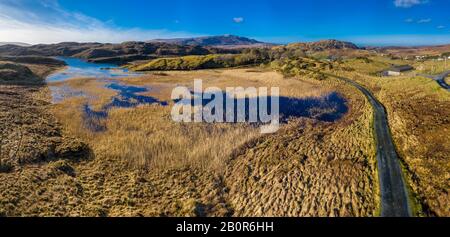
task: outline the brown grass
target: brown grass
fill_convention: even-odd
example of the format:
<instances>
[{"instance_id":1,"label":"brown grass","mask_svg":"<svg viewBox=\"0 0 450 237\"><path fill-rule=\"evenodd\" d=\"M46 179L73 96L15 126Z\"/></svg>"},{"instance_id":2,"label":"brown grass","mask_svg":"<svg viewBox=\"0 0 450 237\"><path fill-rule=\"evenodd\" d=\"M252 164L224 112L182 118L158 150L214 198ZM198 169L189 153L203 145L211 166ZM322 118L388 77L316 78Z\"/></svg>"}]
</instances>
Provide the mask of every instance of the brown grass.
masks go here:
<instances>
[{"instance_id":1,"label":"brown grass","mask_svg":"<svg viewBox=\"0 0 450 237\"><path fill-rule=\"evenodd\" d=\"M423 210L418 210L420 215L427 215L450 216L450 199L448 194L450 190L449 182L450 174L450 139L449 134L450 122L449 118L450 114L450 94L439 86L436 82L430 79L418 77L411 78L406 76L387 78L372 77L362 73L344 73L345 76L350 77L368 87L385 106L388 112L389 121L395 142L406 169L409 184L421 205Z\"/></svg>"},{"instance_id":2,"label":"brown grass","mask_svg":"<svg viewBox=\"0 0 450 237\"><path fill-rule=\"evenodd\" d=\"M416 62L413 64L417 71L421 73L431 74L433 74L431 75L443 73L442 72L450 70L450 62L440 61L428 60L424 62Z\"/></svg>"},{"instance_id":3,"label":"brown grass","mask_svg":"<svg viewBox=\"0 0 450 237\"><path fill-rule=\"evenodd\" d=\"M319 82L325 87L332 87L345 94L350 101L351 109L348 115L338 123L318 123L311 120L304 120L293 122L278 133L263 139L257 140L250 144L233 158L225 177L226 184L231 188L228 196L231 205L235 210L235 216L372 216L377 215L379 198L371 123L372 115L370 104L355 90L334 80Z\"/></svg>"},{"instance_id":4,"label":"brown grass","mask_svg":"<svg viewBox=\"0 0 450 237\"><path fill-rule=\"evenodd\" d=\"M80 109L83 104L93 100L82 98L72 98L54 107L54 112L70 134L82 138L90 143L98 156L117 157L123 160L131 167L137 168L166 169L193 166L198 168L215 170L219 168L223 171L225 159L231 155L233 150L248 141L259 136L259 129L249 125L217 124L188 124L172 122L170 116L171 106L166 107L154 105L142 106L132 109L111 109L108 119L100 122L108 128L105 133L92 133L84 127ZM145 94L168 100L173 87L181 82L191 87L194 78L204 78L204 87L217 86L224 88L228 86L282 86L283 95L294 96L318 96L327 91L311 83L294 80L285 80L276 72L247 72L243 69L236 70L191 72L169 72L160 79L150 75L152 80L149 84L149 78L132 78L124 79L125 82L136 85L145 85L151 88L150 92ZM114 92L103 87L108 82L99 81L92 79L75 79L64 83L74 89L83 91L96 101L94 108L99 108L105 103L109 101Z\"/></svg>"},{"instance_id":5,"label":"brown grass","mask_svg":"<svg viewBox=\"0 0 450 237\"><path fill-rule=\"evenodd\" d=\"M80 127L81 122L74 119L76 112L71 110L78 102L74 99L57 106L55 112L70 133L86 139L91 145L96 155L96 161L103 160L122 164L132 170L137 168L159 173L165 170L178 170L187 168L192 172L198 170L208 173L212 171L232 189L225 199L236 216L256 215L273 216L333 216L376 216L377 202L377 186L375 177L373 143L370 126L371 116L370 107L359 93L336 81L321 82L304 79L285 79L278 73L262 70L236 69L238 70L212 70L193 72L167 72L163 76L152 74L146 77L123 79L128 83L159 88L146 94L167 99L167 94L161 91L169 91L166 84L192 86L192 80L196 78L204 78L204 86L218 86L223 88L227 86L280 86L283 95L300 97L311 96L318 96L331 91L337 86L342 93L350 96L352 111L344 120L336 124L319 123L308 120L299 120L287 126L275 136L260 137L258 129L244 125L179 124L171 122L168 116L169 109L158 106L143 106L133 109L113 109L105 123L109 130L104 133L93 134ZM250 166L261 166L258 172L267 172L266 178L275 181L286 172L302 176L297 179L282 179L282 186L254 186L252 177L257 177L263 174L247 173L240 169ZM291 195L281 202L277 196L280 191ZM254 201L258 199L257 192L268 197L266 202ZM318 192L324 194L322 202L316 200ZM97 96L110 96L97 91ZM247 197L246 201L241 199L242 194ZM267 207L261 212L260 205ZM307 161L301 161L302 157L307 157ZM338 172L339 176L329 175ZM258 141L258 145L251 141ZM233 162L228 159L234 157Z\"/></svg>"},{"instance_id":6,"label":"brown grass","mask_svg":"<svg viewBox=\"0 0 450 237\"><path fill-rule=\"evenodd\" d=\"M109 129L101 133L91 133L83 124L80 108L90 98L74 97L54 106L52 111L63 126L63 134L81 138L89 144L94 154L95 159L77 162L61 161L26 166L14 172L0 175L1 190L0 215L19 216L252 216L372 216L377 214L378 196L373 139L371 126L372 112L365 98L354 89L336 80L317 81L306 78L284 79L281 75L261 69L243 70L211 70L195 72L168 72L164 75L152 74L146 77L123 79L129 83L159 88L145 94L163 99L174 85L192 85L193 78L203 78L206 86L246 86L257 85L280 86L282 95L299 97L320 95L337 90L349 99L350 113L337 123L327 123L306 119L297 119L286 125L276 134L261 137L256 128L244 125L175 124L168 117L169 107L151 105L128 109L112 109L109 119L102 121ZM92 80L67 81L75 89L85 89L90 96L96 96L99 107L112 96L112 91L102 89L103 82Z\"/></svg>"}]
</instances>

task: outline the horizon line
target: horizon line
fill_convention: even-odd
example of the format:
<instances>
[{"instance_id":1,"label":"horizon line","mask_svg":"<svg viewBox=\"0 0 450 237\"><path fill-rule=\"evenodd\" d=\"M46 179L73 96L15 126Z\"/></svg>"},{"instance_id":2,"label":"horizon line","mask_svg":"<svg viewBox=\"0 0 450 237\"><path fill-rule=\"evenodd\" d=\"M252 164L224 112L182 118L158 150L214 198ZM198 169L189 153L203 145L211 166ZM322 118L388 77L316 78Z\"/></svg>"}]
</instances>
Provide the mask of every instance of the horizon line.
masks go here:
<instances>
[{"instance_id":1,"label":"horizon line","mask_svg":"<svg viewBox=\"0 0 450 237\"><path fill-rule=\"evenodd\" d=\"M27 47L37 45L46 45L66 43L88 43L111 44L119 44L129 42L148 42L160 40L168 40L191 39L210 37L223 37L221 36L230 37L228 36L240 37L249 39L256 40L260 43L265 44L282 45L286 45L298 43L310 43L323 41L330 40L334 40L344 42L348 42L356 45L361 48L368 47L406 47L404 48L413 47L432 47L450 45L450 36L448 34L449 40L445 42L427 43L404 43L406 44L399 43L377 42L379 43L359 42L356 40L351 40L352 37L346 37L342 38L338 37L326 37L314 39L294 40L270 40L270 38L274 39L278 38L279 39L284 37L257 37L237 35L233 34L229 34L209 35L206 34L201 36L183 37L178 37L156 38L144 40L126 40L118 42L85 41L70 41L72 40L56 42L40 43L32 43L21 41L0 41L2 45L26 44L27 46L22 47ZM375 39L386 36L375 36L373 38ZM363 39L370 39L371 36L367 37L367 36Z\"/></svg>"}]
</instances>

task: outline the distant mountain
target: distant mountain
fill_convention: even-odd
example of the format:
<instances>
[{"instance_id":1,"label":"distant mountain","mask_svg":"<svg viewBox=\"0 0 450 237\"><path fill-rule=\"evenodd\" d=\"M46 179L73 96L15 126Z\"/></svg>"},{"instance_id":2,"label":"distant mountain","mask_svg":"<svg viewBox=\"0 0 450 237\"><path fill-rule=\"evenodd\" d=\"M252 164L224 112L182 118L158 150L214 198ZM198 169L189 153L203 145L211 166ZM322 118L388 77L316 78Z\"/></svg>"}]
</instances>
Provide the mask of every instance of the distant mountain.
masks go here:
<instances>
[{"instance_id":1,"label":"distant mountain","mask_svg":"<svg viewBox=\"0 0 450 237\"><path fill-rule=\"evenodd\" d=\"M273 46L273 44L261 42L256 40L238 36L232 35L223 35L221 36L211 36L191 38L186 38L164 39L157 39L149 41L151 42L155 42L175 44L185 46L201 46L205 47L228 48L239 48L260 47L264 47Z\"/></svg>"},{"instance_id":2,"label":"distant mountain","mask_svg":"<svg viewBox=\"0 0 450 237\"><path fill-rule=\"evenodd\" d=\"M13 45L25 47L31 46L30 44L19 42L0 42L0 46L7 45Z\"/></svg>"}]
</instances>

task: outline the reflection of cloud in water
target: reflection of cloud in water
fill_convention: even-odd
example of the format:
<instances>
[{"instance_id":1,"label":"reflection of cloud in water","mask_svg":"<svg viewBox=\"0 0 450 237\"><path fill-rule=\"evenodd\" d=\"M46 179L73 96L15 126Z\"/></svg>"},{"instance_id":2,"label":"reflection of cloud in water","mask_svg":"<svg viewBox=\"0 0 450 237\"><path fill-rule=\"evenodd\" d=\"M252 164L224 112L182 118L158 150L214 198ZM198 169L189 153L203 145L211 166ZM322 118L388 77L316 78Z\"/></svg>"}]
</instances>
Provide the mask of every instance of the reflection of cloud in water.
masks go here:
<instances>
[{"instance_id":1,"label":"reflection of cloud in water","mask_svg":"<svg viewBox=\"0 0 450 237\"><path fill-rule=\"evenodd\" d=\"M67 85L63 85L61 86L49 86L50 92L51 90L52 99L52 103L60 103L66 99L72 98L75 97L87 97L85 93L81 91L77 90L75 90L71 87Z\"/></svg>"},{"instance_id":2,"label":"reflection of cloud in water","mask_svg":"<svg viewBox=\"0 0 450 237\"><path fill-rule=\"evenodd\" d=\"M51 82L62 81L68 80L74 78L110 78L133 77L140 76L143 74L139 73L131 72L127 69L121 68L115 65L109 64L100 64L87 62L80 59L62 57L58 57L58 59L63 60L67 64L67 68L65 70L54 73L47 77L47 81Z\"/></svg>"}]
</instances>

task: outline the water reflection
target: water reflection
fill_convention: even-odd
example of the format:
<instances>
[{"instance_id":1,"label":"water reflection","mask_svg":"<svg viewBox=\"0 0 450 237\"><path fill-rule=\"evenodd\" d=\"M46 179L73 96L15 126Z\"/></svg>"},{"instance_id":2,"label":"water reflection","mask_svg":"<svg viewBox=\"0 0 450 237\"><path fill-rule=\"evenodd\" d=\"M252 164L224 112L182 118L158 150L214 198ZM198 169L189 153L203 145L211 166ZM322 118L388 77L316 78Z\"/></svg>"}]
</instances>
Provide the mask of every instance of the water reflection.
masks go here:
<instances>
[{"instance_id":1,"label":"water reflection","mask_svg":"<svg viewBox=\"0 0 450 237\"><path fill-rule=\"evenodd\" d=\"M49 86L49 88L51 92L52 99L52 103L59 103L69 98L76 97L87 97L85 93L81 91L73 89L73 88L67 85L60 85L58 86Z\"/></svg>"},{"instance_id":2,"label":"water reflection","mask_svg":"<svg viewBox=\"0 0 450 237\"><path fill-rule=\"evenodd\" d=\"M348 111L347 101L336 92L334 92L318 97L297 98L287 97L278 97L279 103L280 122L284 123L293 118L309 118L327 122L333 122L343 117ZM242 104L245 112L245 121L250 121L250 116L252 112L258 116L258 123L262 123L259 117L260 102L262 101L267 104L267 110L268 114L272 113L271 103L274 97L259 97L256 102L252 106L249 98L227 98L227 94L223 94L223 109L225 112L227 105L227 101L232 101L234 112L234 120L226 119L226 115L224 111L224 121L238 122L238 106ZM210 94L205 97L212 99L202 99L202 105L206 106L214 101L215 98L215 94ZM202 95L192 93L192 100L189 102L191 106L194 106L194 98L198 98ZM213 108L212 115L216 115L217 111ZM181 100L177 100L174 102L181 102Z\"/></svg>"},{"instance_id":3,"label":"water reflection","mask_svg":"<svg viewBox=\"0 0 450 237\"><path fill-rule=\"evenodd\" d=\"M111 64L100 64L87 62L76 58L58 57L58 59L64 61L67 65L66 69L62 71L53 74L47 77L47 81L50 82L65 81L74 78L114 78L133 77L140 76L143 74L128 71L127 69L121 68Z\"/></svg>"}]
</instances>

